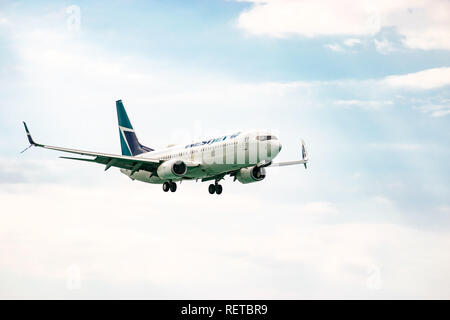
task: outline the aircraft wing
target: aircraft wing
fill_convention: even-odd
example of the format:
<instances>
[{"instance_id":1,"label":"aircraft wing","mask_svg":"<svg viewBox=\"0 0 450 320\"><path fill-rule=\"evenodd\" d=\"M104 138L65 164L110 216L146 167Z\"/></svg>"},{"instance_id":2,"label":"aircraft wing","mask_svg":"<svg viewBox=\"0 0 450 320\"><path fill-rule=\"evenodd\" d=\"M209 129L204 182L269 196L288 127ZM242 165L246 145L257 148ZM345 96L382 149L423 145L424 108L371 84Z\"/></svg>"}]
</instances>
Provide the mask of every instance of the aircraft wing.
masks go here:
<instances>
[{"instance_id":1,"label":"aircraft wing","mask_svg":"<svg viewBox=\"0 0 450 320\"><path fill-rule=\"evenodd\" d=\"M105 171L112 167L116 167L131 170L133 173L139 170L144 170L152 172L156 170L161 161L145 158L132 157L116 155L91 152L86 155L86 151L76 150L46 146L42 146L43 148L60 151L84 155L92 156L94 158L59 157L65 159L83 161L97 163L105 165Z\"/></svg>"},{"instance_id":2,"label":"aircraft wing","mask_svg":"<svg viewBox=\"0 0 450 320\"><path fill-rule=\"evenodd\" d=\"M66 159L83 161L97 163L105 165L105 171L112 167L116 167L131 170L135 172L142 169L142 170L155 171L161 162L159 159L153 159L118 155L95 152L72 149L51 146L35 143L31 135L25 122L24 123L26 133L31 146L34 146L52 150L92 157L90 158L60 157Z\"/></svg>"}]
</instances>

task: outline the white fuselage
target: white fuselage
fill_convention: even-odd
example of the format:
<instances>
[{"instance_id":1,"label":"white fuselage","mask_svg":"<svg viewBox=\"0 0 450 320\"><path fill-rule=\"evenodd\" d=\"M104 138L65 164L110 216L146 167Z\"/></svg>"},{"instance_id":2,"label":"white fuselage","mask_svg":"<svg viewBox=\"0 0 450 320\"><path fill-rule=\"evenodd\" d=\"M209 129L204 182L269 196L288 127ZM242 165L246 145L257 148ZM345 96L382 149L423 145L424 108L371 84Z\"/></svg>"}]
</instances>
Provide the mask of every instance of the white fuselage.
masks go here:
<instances>
[{"instance_id":1,"label":"white fuselage","mask_svg":"<svg viewBox=\"0 0 450 320\"><path fill-rule=\"evenodd\" d=\"M277 156L281 149L281 144L277 138L267 131L258 130L254 131L241 132L212 139L207 139L185 145L178 145L159 150L141 154L137 157L152 159L171 160L180 160L186 163L188 167L188 171L184 176L175 178L170 180L179 181L183 179L205 179L229 172L263 163L269 163ZM149 183L155 183L159 184L168 181L162 179L156 174L143 170L139 170L131 175L131 170L121 169L121 172L133 179Z\"/></svg>"}]
</instances>

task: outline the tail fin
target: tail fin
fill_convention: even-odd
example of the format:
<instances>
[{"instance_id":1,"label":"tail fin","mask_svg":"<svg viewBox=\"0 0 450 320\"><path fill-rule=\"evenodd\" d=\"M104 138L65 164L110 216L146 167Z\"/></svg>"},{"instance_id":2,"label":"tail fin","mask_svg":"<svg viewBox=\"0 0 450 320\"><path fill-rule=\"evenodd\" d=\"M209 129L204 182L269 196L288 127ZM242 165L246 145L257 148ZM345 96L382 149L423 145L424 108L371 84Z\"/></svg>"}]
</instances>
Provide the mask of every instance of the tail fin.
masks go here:
<instances>
[{"instance_id":1,"label":"tail fin","mask_svg":"<svg viewBox=\"0 0 450 320\"><path fill-rule=\"evenodd\" d=\"M140 144L123 105L122 101L118 100L116 103L120 136L121 147L122 151L122 155L131 156L135 156L144 153L154 151L154 149L149 148Z\"/></svg>"}]
</instances>

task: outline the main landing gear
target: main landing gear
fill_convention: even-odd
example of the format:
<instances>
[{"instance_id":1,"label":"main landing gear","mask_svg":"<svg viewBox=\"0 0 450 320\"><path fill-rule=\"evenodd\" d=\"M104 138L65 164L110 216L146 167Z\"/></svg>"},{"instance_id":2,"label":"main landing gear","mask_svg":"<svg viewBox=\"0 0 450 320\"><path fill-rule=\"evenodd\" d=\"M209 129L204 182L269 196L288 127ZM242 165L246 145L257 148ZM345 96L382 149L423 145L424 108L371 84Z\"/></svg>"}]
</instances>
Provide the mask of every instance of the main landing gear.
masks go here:
<instances>
[{"instance_id":1,"label":"main landing gear","mask_svg":"<svg viewBox=\"0 0 450 320\"><path fill-rule=\"evenodd\" d=\"M164 192L168 192L170 190L171 192L175 192L177 189L177 184L174 182L164 182L162 186Z\"/></svg>"},{"instance_id":2,"label":"main landing gear","mask_svg":"<svg viewBox=\"0 0 450 320\"><path fill-rule=\"evenodd\" d=\"M210 194L214 194L215 193L219 195L222 193L223 189L221 185L217 183L213 184L210 184L208 190Z\"/></svg>"}]
</instances>

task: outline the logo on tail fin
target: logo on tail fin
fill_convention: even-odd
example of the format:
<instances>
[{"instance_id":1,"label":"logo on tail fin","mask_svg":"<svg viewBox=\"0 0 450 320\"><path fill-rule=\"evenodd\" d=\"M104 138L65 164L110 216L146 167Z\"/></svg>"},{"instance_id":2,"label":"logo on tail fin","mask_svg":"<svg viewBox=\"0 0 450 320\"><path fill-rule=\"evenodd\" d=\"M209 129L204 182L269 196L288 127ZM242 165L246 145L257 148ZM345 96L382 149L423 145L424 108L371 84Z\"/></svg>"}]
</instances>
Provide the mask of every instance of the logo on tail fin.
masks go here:
<instances>
[{"instance_id":1,"label":"logo on tail fin","mask_svg":"<svg viewBox=\"0 0 450 320\"><path fill-rule=\"evenodd\" d=\"M116 104L118 119L120 138L122 153L122 155L131 156L135 156L144 153L154 151L154 149L149 148L140 144L133 128L121 100L117 100Z\"/></svg>"}]
</instances>

